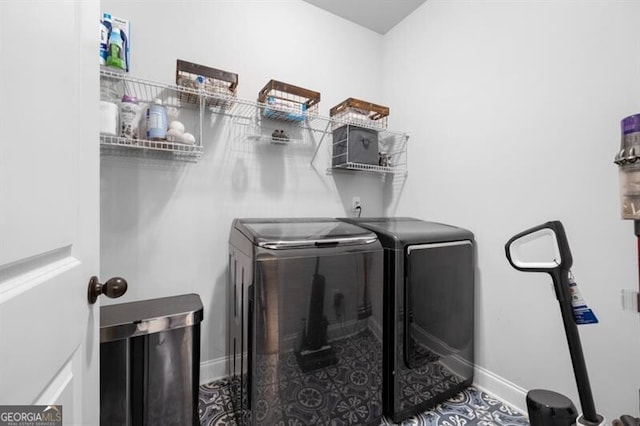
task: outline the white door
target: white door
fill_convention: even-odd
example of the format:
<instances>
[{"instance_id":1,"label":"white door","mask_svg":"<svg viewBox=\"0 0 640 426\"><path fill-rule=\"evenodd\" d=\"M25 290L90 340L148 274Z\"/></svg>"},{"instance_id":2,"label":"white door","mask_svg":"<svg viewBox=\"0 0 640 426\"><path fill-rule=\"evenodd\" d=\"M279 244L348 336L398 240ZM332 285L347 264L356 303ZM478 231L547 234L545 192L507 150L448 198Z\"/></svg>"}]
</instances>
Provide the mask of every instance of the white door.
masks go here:
<instances>
[{"instance_id":1,"label":"white door","mask_svg":"<svg viewBox=\"0 0 640 426\"><path fill-rule=\"evenodd\" d=\"M99 304L89 305L87 299L87 284L90 276L99 272L99 178L98 109L99 89L97 57L99 6L97 0L0 0L0 405L62 405L64 424L95 425L99 424Z\"/></svg>"}]
</instances>

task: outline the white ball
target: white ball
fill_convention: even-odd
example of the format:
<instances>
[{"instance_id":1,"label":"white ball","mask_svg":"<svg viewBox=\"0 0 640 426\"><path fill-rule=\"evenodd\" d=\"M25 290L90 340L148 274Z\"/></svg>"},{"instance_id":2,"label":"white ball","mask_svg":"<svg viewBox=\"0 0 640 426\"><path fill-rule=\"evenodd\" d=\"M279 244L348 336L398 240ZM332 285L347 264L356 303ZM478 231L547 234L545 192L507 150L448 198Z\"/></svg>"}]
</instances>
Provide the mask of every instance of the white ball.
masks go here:
<instances>
[{"instance_id":1,"label":"white ball","mask_svg":"<svg viewBox=\"0 0 640 426\"><path fill-rule=\"evenodd\" d=\"M171 121L169 125L169 129L172 130L170 129L176 130L179 134L183 134L185 131L185 127L183 123L179 121Z\"/></svg>"},{"instance_id":2,"label":"white ball","mask_svg":"<svg viewBox=\"0 0 640 426\"><path fill-rule=\"evenodd\" d=\"M182 142L182 139L183 133L181 132L177 129L172 128L167 131L166 135L167 141L172 142Z\"/></svg>"},{"instance_id":3,"label":"white ball","mask_svg":"<svg viewBox=\"0 0 640 426\"><path fill-rule=\"evenodd\" d=\"M196 138L195 140L195 136L189 133L183 133L181 137L182 142L186 144L195 144Z\"/></svg>"}]
</instances>

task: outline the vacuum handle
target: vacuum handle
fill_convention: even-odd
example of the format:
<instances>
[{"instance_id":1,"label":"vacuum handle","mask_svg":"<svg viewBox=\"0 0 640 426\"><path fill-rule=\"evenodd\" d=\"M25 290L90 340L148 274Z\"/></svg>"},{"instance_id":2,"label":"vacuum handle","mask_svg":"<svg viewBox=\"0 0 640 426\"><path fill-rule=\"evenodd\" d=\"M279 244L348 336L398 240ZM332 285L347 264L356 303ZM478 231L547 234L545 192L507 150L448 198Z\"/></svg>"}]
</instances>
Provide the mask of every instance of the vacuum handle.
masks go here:
<instances>
[{"instance_id":1,"label":"vacuum handle","mask_svg":"<svg viewBox=\"0 0 640 426\"><path fill-rule=\"evenodd\" d=\"M573 260L564 228L560 221L550 221L543 224L533 227L515 235L506 243L505 248L506 256L510 264L517 270L528 272L544 272L558 276L563 270L567 271L572 267ZM543 236L552 236L554 243L555 254L553 261L532 262L524 260L519 257L519 248L524 244L539 238Z\"/></svg>"},{"instance_id":2,"label":"vacuum handle","mask_svg":"<svg viewBox=\"0 0 640 426\"><path fill-rule=\"evenodd\" d=\"M564 227L560 221L550 221L522 232L512 237L505 245L506 256L510 264L517 270L527 272L544 272L549 274L552 278L560 308L577 386L583 412L584 421L579 424L592 425L598 425L601 418L596 412L579 335L573 315L568 275L573 262ZM552 236L554 244L554 257L553 261L529 262L520 258L519 248L524 244L544 236Z\"/></svg>"}]
</instances>

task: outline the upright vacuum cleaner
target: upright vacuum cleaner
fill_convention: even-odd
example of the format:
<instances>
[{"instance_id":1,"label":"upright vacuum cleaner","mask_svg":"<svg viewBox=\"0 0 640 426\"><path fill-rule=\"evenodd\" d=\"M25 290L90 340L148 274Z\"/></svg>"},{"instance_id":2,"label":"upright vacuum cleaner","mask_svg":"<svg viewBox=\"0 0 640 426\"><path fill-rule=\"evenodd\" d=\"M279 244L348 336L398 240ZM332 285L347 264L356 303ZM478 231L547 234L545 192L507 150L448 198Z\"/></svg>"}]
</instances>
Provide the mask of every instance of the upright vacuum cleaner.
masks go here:
<instances>
[{"instance_id":1,"label":"upright vacuum cleaner","mask_svg":"<svg viewBox=\"0 0 640 426\"><path fill-rule=\"evenodd\" d=\"M505 246L506 256L511 265L517 270L527 272L542 272L551 275L561 312L582 410L582 415L578 418L576 409L570 399L563 395L552 391L539 389L531 390L527 395L527 406L531 426L560 426L578 424L587 426L604 425L604 418L596 412L577 326L574 320L569 278L570 270L573 261L563 225L560 221L550 221L517 234L508 241ZM545 236L553 238L555 253L553 261L544 261L530 262L519 258L519 248L524 244Z\"/></svg>"},{"instance_id":2,"label":"upright vacuum cleaner","mask_svg":"<svg viewBox=\"0 0 640 426\"><path fill-rule=\"evenodd\" d=\"M320 258L318 255L316 262L311 288L311 296L309 304L309 310L308 319L304 326L302 334L302 344L300 350L295 353L299 365L302 371L306 373L313 370L336 364L338 360L334 350L328 341L328 321L324 312L324 305L326 281L325 276L319 273L319 264Z\"/></svg>"}]
</instances>

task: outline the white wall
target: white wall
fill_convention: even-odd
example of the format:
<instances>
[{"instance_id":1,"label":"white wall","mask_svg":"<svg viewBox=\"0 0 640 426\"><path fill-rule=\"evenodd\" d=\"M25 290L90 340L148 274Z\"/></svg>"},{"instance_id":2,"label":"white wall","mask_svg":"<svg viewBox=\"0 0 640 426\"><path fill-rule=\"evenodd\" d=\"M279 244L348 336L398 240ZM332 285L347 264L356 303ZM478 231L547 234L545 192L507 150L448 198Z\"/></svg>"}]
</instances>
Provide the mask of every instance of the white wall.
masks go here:
<instances>
[{"instance_id":1,"label":"white wall","mask_svg":"<svg viewBox=\"0 0 640 426\"><path fill-rule=\"evenodd\" d=\"M380 178L359 174L324 175L325 164L308 167L314 141L286 147L256 144L242 139L226 120L207 121L204 158L195 164L102 157L102 276L121 275L129 279L130 291L119 302L191 292L200 293L205 306L202 358L204 362L224 356L226 261L228 229L233 216L337 216L346 214L352 195L362 196L366 215L387 214L407 215L468 227L478 240L477 361L480 367L527 389L544 386L567 394L578 403L557 305L547 276L514 272L506 262L503 245L512 234L549 219L561 219L565 224L575 260L573 270L581 289L602 323L580 328L598 409L610 419L624 413L638 413L637 390L640 372L635 363L640 355L638 314L621 311L620 290L638 286L632 223L619 221L617 170L612 160L619 143L619 119L640 110L640 5L637 1L575 2L428 1L383 38L300 1L154 2L152 7L141 2L103 0L101 9L133 20L133 75L172 83L177 57L240 73L239 96L252 99L268 79L275 78L322 92L321 113L350 95L391 106L390 128L410 132L408 180L398 179L387 184L387 198L383 199Z\"/></svg>"},{"instance_id":2,"label":"white wall","mask_svg":"<svg viewBox=\"0 0 640 426\"><path fill-rule=\"evenodd\" d=\"M565 393L578 403L559 310L547 275L518 273L509 266L504 255L504 243L517 232L555 218L564 222L574 257L573 272L585 297L600 319L601 324L579 327L598 410L610 420L624 413L638 413L640 334L638 314L621 310L621 289L637 289L638 276L633 224L619 219L617 167L611 162L620 144L619 119L640 111L640 1L518 1L446 1L430 0L384 37L384 102L392 107L392 128L410 131L409 174L400 202L389 200L387 214L410 215L467 227L475 233L478 242L477 359L479 366L526 389L542 387Z\"/></svg>"},{"instance_id":3,"label":"white wall","mask_svg":"<svg viewBox=\"0 0 640 426\"><path fill-rule=\"evenodd\" d=\"M122 157L102 157L101 180L101 241L102 277L121 275L129 281L129 292L120 299L102 303L117 303L194 292L201 296L205 311L202 333L202 360L212 368L203 372L204 376L224 375L223 365L210 362L225 355L225 304L227 245L230 224L234 217L341 216L350 215L351 196L361 196L365 215L382 215L382 183L379 176L346 173L326 174L328 163L319 161L309 164L319 138L283 146L247 140L232 120L206 117L204 157L196 164ZM177 58L239 73L239 97L255 100L259 90L272 78L321 92L320 113L327 116L330 108L350 96L380 103L382 74L380 68L381 36L300 1L275 1L141 2L102 0L101 11L132 20L132 75L169 83L174 83Z\"/></svg>"}]
</instances>

